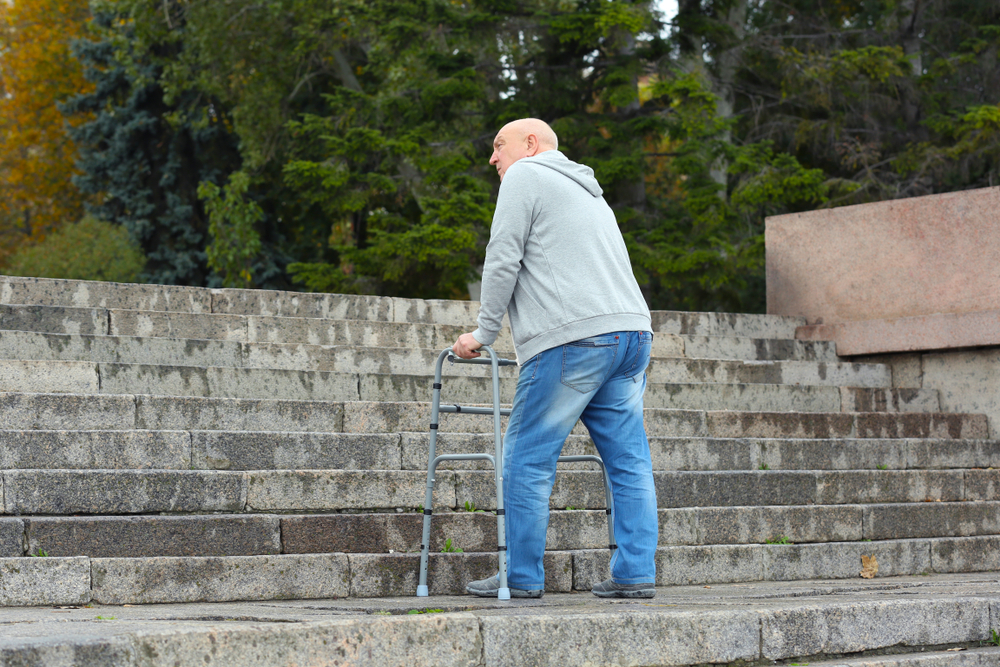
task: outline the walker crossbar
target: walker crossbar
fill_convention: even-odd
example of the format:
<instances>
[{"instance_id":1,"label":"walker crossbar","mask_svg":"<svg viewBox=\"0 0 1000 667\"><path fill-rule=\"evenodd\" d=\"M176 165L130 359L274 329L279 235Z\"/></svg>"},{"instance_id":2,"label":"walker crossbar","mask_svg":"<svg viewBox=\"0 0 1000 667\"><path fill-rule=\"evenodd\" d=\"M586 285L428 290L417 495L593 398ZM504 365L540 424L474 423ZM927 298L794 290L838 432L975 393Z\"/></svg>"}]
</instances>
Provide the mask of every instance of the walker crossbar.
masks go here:
<instances>
[{"instance_id":1,"label":"walker crossbar","mask_svg":"<svg viewBox=\"0 0 1000 667\"><path fill-rule=\"evenodd\" d=\"M498 578L499 582L498 600L510 600L510 591L507 581L507 567L504 505L503 498L501 416L508 416L512 410L500 407L499 378L499 367L517 365L515 360L500 359L490 346L484 346L480 349L490 356L466 360L455 357L450 348L443 350L438 356L435 371L429 440L427 482L425 493L419 579L417 597L427 597L429 593L427 582L429 557L431 520L433 513L433 495L436 468L442 461L471 460L484 460L493 464L497 503ZM440 413L490 415L494 416L494 454L474 453L436 455L436 443ZM492 407L451 405L441 407L440 402L443 361L447 358L451 363L492 365L492 400ZM613 500L611 487L603 461L597 455L572 455L559 457L557 462L594 462L600 466L604 482L608 520L609 547L612 551L617 548L613 528Z\"/></svg>"}]
</instances>

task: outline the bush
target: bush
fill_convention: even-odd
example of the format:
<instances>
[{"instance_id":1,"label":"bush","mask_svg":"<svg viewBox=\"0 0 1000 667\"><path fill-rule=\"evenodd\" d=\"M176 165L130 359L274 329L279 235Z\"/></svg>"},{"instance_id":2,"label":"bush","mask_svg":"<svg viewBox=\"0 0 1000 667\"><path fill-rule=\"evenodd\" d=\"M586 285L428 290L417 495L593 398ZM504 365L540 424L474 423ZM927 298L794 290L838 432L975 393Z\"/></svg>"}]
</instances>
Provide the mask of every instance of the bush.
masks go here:
<instances>
[{"instance_id":1,"label":"bush","mask_svg":"<svg viewBox=\"0 0 1000 667\"><path fill-rule=\"evenodd\" d=\"M138 282L146 263L146 258L140 249L130 241L127 231L123 228L87 215L79 223L67 224L50 234L42 242L23 246L10 257L4 271L6 275L120 282Z\"/></svg>"}]
</instances>

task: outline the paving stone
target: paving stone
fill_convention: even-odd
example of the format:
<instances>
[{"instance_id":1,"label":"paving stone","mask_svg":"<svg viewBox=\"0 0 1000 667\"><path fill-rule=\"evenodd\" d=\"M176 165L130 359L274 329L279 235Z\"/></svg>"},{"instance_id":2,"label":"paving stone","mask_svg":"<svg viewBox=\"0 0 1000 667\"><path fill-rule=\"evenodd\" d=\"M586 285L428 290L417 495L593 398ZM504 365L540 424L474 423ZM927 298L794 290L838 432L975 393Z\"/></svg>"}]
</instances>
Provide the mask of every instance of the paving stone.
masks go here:
<instances>
[{"instance_id":1,"label":"paving stone","mask_svg":"<svg viewBox=\"0 0 1000 667\"><path fill-rule=\"evenodd\" d=\"M930 540L932 568L934 572L984 572L1000 570L1000 536L990 535L959 538L936 538Z\"/></svg>"},{"instance_id":2,"label":"paving stone","mask_svg":"<svg viewBox=\"0 0 1000 667\"><path fill-rule=\"evenodd\" d=\"M197 632L156 634L144 633L135 639L136 653L145 657L141 667L166 667L176 665L204 665L208 667L267 667L291 660L298 665L411 665L415 667L468 667L481 664L482 650L479 622L474 616L463 614L421 614L400 616L375 616L301 623L281 623L271 626L257 624L249 627L215 627L206 632ZM155 656L155 661L145 656Z\"/></svg>"},{"instance_id":3,"label":"paving stone","mask_svg":"<svg viewBox=\"0 0 1000 667\"><path fill-rule=\"evenodd\" d=\"M128 310L112 310L109 314L109 334L117 336L152 337L247 342L247 318L235 315L174 313Z\"/></svg>"},{"instance_id":4,"label":"paving stone","mask_svg":"<svg viewBox=\"0 0 1000 667\"><path fill-rule=\"evenodd\" d=\"M342 554L260 556L123 558L92 559L93 600L101 604L137 604L268 599L308 599L346 597L349 593L350 573L347 556Z\"/></svg>"},{"instance_id":5,"label":"paving stone","mask_svg":"<svg viewBox=\"0 0 1000 667\"><path fill-rule=\"evenodd\" d=\"M64 636L57 636L26 644L0 647L0 665L43 665L47 667L75 667L80 664L89 667L120 667L136 665L138 660L133 639L129 637L102 637L94 639L83 639L69 640Z\"/></svg>"},{"instance_id":6,"label":"paving stone","mask_svg":"<svg viewBox=\"0 0 1000 667\"><path fill-rule=\"evenodd\" d=\"M782 581L823 578L840 579L859 577L862 570L862 555L875 556L878 563L878 577L913 575L931 571L930 545L924 539L877 542L831 542L811 544L763 545L763 580Z\"/></svg>"},{"instance_id":7,"label":"paving stone","mask_svg":"<svg viewBox=\"0 0 1000 667\"><path fill-rule=\"evenodd\" d=\"M42 550L50 556L88 556L94 558L131 558L161 556L227 556L281 554L279 518L275 516L211 516L110 516L93 518L73 517L32 517L27 519L28 553L35 554Z\"/></svg>"},{"instance_id":8,"label":"paving stone","mask_svg":"<svg viewBox=\"0 0 1000 667\"><path fill-rule=\"evenodd\" d=\"M777 541L783 538L796 543L804 542L849 541L862 539L862 507L857 505L830 506L766 507L714 507L697 509L698 544L734 544L763 543L769 540Z\"/></svg>"},{"instance_id":9,"label":"paving stone","mask_svg":"<svg viewBox=\"0 0 1000 667\"><path fill-rule=\"evenodd\" d=\"M362 471L258 471L249 473L249 486L247 494L247 508L253 511L323 511L349 509L413 508L423 504L425 495L426 474L418 472L366 470ZM443 471L436 476L435 506L455 507L455 492L454 473Z\"/></svg>"},{"instance_id":10,"label":"paving stone","mask_svg":"<svg viewBox=\"0 0 1000 667\"><path fill-rule=\"evenodd\" d=\"M191 464L191 436L183 431L85 431L18 430L14 431L0 431L0 469L188 469Z\"/></svg>"},{"instance_id":11,"label":"paving stone","mask_svg":"<svg viewBox=\"0 0 1000 667\"><path fill-rule=\"evenodd\" d=\"M333 401L358 400L358 377L352 374L283 370L240 368L122 364L99 364L102 393L117 394L132 392L161 395L246 398L267 399L277 395L289 400L314 400Z\"/></svg>"},{"instance_id":12,"label":"paving stone","mask_svg":"<svg viewBox=\"0 0 1000 667\"><path fill-rule=\"evenodd\" d=\"M91 600L90 560L84 557L68 558L0 558L0 606L76 605L85 604Z\"/></svg>"},{"instance_id":13,"label":"paving stone","mask_svg":"<svg viewBox=\"0 0 1000 667\"><path fill-rule=\"evenodd\" d=\"M400 448L398 435L288 432L202 431L191 432L192 469L240 470L299 469L389 470L400 468Z\"/></svg>"},{"instance_id":14,"label":"paving stone","mask_svg":"<svg viewBox=\"0 0 1000 667\"><path fill-rule=\"evenodd\" d=\"M211 292L203 288L180 286L135 284L26 277L2 276L0 280L0 303L101 308L118 308L199 313L211 311Z\"/></svg>"},{"instance_id":15,"label":"paving stone","mask_svg":"<svg viewBox=\"0 0 1000 667\"><path fill-rule=\"evenodd\" d=\"M131 395L103 396L88 394L0 393L0 429L8 430L31 429L58 430L83 429L91 430L136 428L136 398Z\"/></svg>"},{"instance_id":16,"label":"paving stone","mask_svg":"<svg viewBox=\"0 0 1000 667\"><path fill-rule=\"evenodd\" d=\"M759 649L759 621L754 613L744 610L682 612L668 615L652 614L630 609L599 614L525 614L487 616L481 619L484 650L488 666L499 667L589 665L623 666L630 665L681 665L748 662L757 658ZM629 641L616 641L625 634Z\"/></svg>"},{"instance_id":17,"label":"paving stone","mask_svg":"<svg viewBox=\"0 0 1000 667\"><path fill-rule=\"evenodd\" d=\"M5 558L20 557L25 555L24 542L24 524L22 520L13 518L0 518L0 559Z\"/></svg>"},{"instance_id":18,"label":"paving stone","mask_svg":"<svg viewBox=\"0 0 1000 667\"><path fill-rule=\"evenodd\" d=\"M834 609L815 604L784 610L761 612L761 656L770 660L825 654L847 654L867 650L900 646L929 646L982 640L989 635L989 601L970 598L960 600L884 600L869 602L859 602Z\"/></svg>"},{"instance_id":19,"label":"paving stone","mask_svg":"<svg viewBox=\"0 0 1000 667\"><path fill-rule=\"evenodd\" d=\"M179 429L233 431L293 431L338 432L344 430L344 406L343 402L281 400L277 399L249 399L147 396L135 396L135 428L155 430Z\"/></svg>"},{"instance_id":20,"label":"paving stone","mask_svg":"<svg viewBox=\"0 0 1000 667\"><path fill-rule=\"evenodd\" d=\"M996 647L964 649L960 652L951 651L923 652L913 653L889 655L875 655L858 658L842 658L810 663L811 667L985 667L995 665L1000 657Z\"/></svg>"},{"instance_id":21,"label":"paving stone","mask_svg":"<svg viewBox=\"0 0 1000 667\"><path fill-rule=\"evenodd\" d=\"M420 554L350 554L351 597L388 597L415 594L419 575ZM486 578L497 573L498 567L496 553L460 553L430 554L428 565L428 587L431 595L461 595L465 593L465 586L471 581ZM545 590L551 592L569 592L572 588L573 573L572 556L567 552L546 552L543 559L545 571Z\"/></svg>"},{"instance_id":22,"label":"paving stone","mask_svg":"<svg viewBox=\"0 0 1000 667\"><path fill-rule=\"evenodd\" d=\"M12 515L49 514L129 514L159 512L241 512L246 501L246 482L243 473L182 471L77 471L55 470L18 470L3 472L5 512Z\"/></svg>"},{"instance_id":23,"label":"paving stone","mask_svg":"<svg viewBox=\"0 0 1000 667\"><path fill-rule=\"evenodd\" d=\"M941 503L928 503L872 505L864 506L864 535L866 539L879 540L928 537L953 537L990 534L1000 534L1000 502L959 502Z\"/></svg>"},{"instance_id":24,"label":"paving stone","mask_svg":"<svg viewBox=\"0 0 1000 667\"><path fill-rule=\"evenodd\" d=\"M108 310L101 308L79 308L52 306L15 305L0 305L0 344L6 345L8 339L18 339L14 332L40 332L60 334L104 335L108 333Z\"/></svg>"},{"instance_id":25,"label":"paving stone","mask_svg":"<svg viewBox=\"0 0 1000 667\"><path fill-rule=\"evenodd\" d=\"M842 412L933 413L941 410L938 392L932 389L908 388L899 389L895 388L860 388L856 386L841 386L842 404ZM837 384L845 385L850 383L845 382Z\"/></svg>"}]
</instances>

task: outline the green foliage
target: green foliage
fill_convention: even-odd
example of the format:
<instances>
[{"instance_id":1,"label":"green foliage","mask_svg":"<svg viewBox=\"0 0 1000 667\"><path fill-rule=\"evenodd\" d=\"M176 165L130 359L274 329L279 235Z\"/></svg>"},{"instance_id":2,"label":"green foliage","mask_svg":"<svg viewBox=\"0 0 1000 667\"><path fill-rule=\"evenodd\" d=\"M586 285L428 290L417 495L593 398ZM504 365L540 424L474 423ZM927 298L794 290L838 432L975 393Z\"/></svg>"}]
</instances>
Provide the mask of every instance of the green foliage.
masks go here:
<instances>
[{"instance_id":1,"label":"green foliage","mask_svg":"<svg viewBox=\"0 0 1000 667\"><path fill-rule=\"evenodd\" d=\"M212 241L206 250L208 266L221 275L223 286L249 288L253 286L252 270L254 261L260 253L262 246L260 236L253 226L264 219L263 211L257 203L246 198L250 180L245 172L234 172L224 190L208 181L199 184L198 195L204 202L210 220L209 231Z\"/></svg>"},{"instance_id":2,"label":"green foliage","mask_svg":"<svg viewBox=\"0 0 1000 667\"><path fill-rule=\"evenodd\" d=\"M463 553L463 549L453 546L451 538L446 538L444 546L441 552L444 553Z\"/></svg>"},{"instance_id":3,"label":"green foliage","mask_svg":"<svg viewBox=\"0 0 1000 667\"><path fill-rule=\"evenodd\" d=\"M128 233L122 226L109 223L90 216L86 216L77 223L62 226L39 243L22 247L10 257L3 271L9 275L83 280L93 280L132 283L139 282L146 260L141 250L130 241Z\"/></svg>"},{"instance_id":4,"label":"green foliage","mask_svg":"<svg viewBox=\"0 0 1000 667\"><path fill-rule=\"evenodd\" d=\"M784 535L778 535L778 536L771 538L765 540L765 544L772 545L790 545L795 544L790 541L788 537Z\"/></svg>"}]
</instances>

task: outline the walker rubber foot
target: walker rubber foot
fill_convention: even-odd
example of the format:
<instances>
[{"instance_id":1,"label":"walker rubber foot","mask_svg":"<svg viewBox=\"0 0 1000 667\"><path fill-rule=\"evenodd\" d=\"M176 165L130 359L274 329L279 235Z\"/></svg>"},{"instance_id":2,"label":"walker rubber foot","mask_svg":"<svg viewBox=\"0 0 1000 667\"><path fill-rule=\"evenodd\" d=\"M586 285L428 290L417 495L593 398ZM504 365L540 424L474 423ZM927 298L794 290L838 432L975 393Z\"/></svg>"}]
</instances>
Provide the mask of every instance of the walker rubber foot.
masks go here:
<instances>
[{"instance_id":1,"label":"walker rubber foot","mask_svg":"<svg viewBox=\"0 0 1000 667\"><path fill-rule=\"evenodd\" d=\"M498 588L498 600L511 600L510 588Z\"/></svg>"},{"instance_id":2,"label":"walker rubber foot","mask_svg":"<svg viewBox=\"0 0 1000 667\"><path fill-rule=\"evenodd\" d=\"M426 585L418 585L417 590L416 597L428 597L429 593L428 586Z\"/></svg>"}]
</instances>

